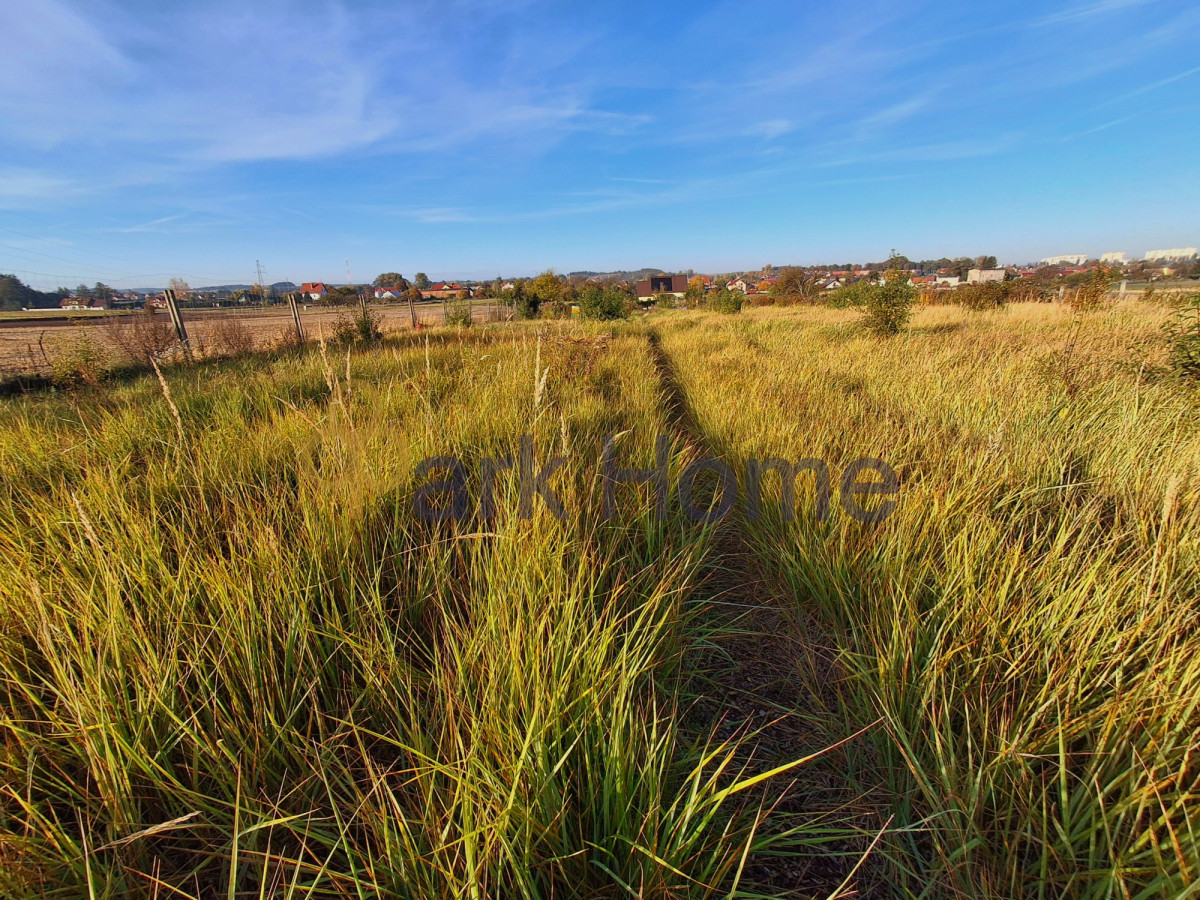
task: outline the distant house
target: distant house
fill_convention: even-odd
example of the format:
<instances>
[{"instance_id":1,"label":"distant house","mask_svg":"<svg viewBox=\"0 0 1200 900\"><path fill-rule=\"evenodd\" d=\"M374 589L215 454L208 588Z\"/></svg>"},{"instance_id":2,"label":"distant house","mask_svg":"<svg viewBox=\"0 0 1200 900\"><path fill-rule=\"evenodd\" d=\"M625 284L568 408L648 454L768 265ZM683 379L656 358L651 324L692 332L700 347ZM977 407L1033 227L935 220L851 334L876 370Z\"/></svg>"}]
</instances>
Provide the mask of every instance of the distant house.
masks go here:
<instances>
[{"instance_id":1,"label":"distant house","mask_svg":"<svg viewBox=\"0 0 1200 900\"><path fill-rule=\"evenodd\" d=\"M660 275L637 281L635 285L638 300L648 300L660 294L672 294L677 298L681 298L685 295L688 280L685 275Z\"/></svg>"},{"instance_id":2,"label":"distant house","mask_svg":"<svg viewBox=\"0 0 1200 900\"><path fill-rule=\"evenodd\" d=\"M924 276L917 275L910 277L909 284L913 286L932 285L936 283L936 279L935 276Z\"/></svg>"},{"instance_id":3,"label":"distant house","mask_svg":"<svg viewBox=\"0 0 1200 900\"><path fill-rule=\"evenodd\" d=\"M934 283L938 286L946 286L953 287L958 286L961 282L961 276L955 276L939 275L934 279Z\"/></svg>"},{"instance_id":4,"label":"distant house","mask_svg":"<svg viewBox=\"0 0 1200 900\"><path fill-rule=\"evenodd\" d=\"M319 300L328 293L325 283L316 283L305 283L301 286L300 293L315 301Z\"/></svg>"},{"instance_id":5,"label":"distant house","mask_svg":"<svg viewBox=\"0 0 1200 900\"><path fill-rule=\"evenodd\" d=\"M464 289L460 283L456 282L441 282L432 284L430 288L422 291L422 297L438 299L450 299L457 298Z\"/></svg>"},{"instance_id":6,"label":"distant house","mask_svg":"<svg viewBox=\"0 0 1200 900\"><path fill-rule=\"evenodd\" d=\"M374 296L376 300L391 300L400 298L404 293L404 289L398 286L393 286L389 287L376 287L374 290Z\"/></svg>"},{"instance_id":7,"label":"distant house","mask_svg":"<svg viewBox=\"0 0 1200 900\"><path fill-rule=\"evenodd\" d=\"M94 298L73 296L64 298L60 302L60 308L69 310L100 309L108 308L109 301L103 298Z\"/></svg>"},{"instance_id":8,"label":"distant house","mask_svg":"<svg viewBox=\"0 0 1200 900\"><path fill-rule=\"evenodd\" d=\"M744 294L750 292L751 288L745 280L741 278L739 278L727 283L727 287L729 290L738 291Z\"/></svg>"},{"instance_id":9,"label":"distant house","mask_svg":"<svg viewBox=\"0 0 1200 900\"><path fill-rule=\"evenodd\" d=\"M972 284L992 282L1004 282L1006 271L1002 268L990 269L983 269L973 268L968 271L967 283Z\"/></svg>"},{"instance_id":10,"label":"distant house","mask_svg":"<svg viewBox=\"0 0 1200 900\"><path fill-rule=\"evenodd\" d=\"M839 288L843 286L843 282L835 278L821 283L821 287L826 290L831 290Z\"/></svg>"}]
</instances>

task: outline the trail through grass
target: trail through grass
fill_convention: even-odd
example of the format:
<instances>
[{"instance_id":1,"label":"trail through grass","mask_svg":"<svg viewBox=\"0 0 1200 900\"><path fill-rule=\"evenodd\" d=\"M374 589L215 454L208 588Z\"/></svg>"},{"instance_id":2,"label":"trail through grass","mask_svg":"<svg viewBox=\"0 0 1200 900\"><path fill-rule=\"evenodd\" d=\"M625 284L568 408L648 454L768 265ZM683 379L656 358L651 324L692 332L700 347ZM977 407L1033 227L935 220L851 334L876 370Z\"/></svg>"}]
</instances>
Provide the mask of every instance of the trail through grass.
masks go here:
<instances>
[{"instance_id":1,"label":"trail through grass","mask_svg":"<svg viewBox=\"0 0 1200 900\"><path fill-rule=\"evenodd\" d=\"M1158 325L1154 311L1132 305L1075 322L1060 308L1036 307L978 317L954 310L927 310L904 337L878 342L856 331L846 314L812 310L761 311L740 317L676 316L661 333L695 422L713 448L742 471L749 458L824 459L837 478L851 460L866 455L887 461L901 477L898 511L881 525L863 525L834 505L828 520L820 522L808 474L798 479L799 513L791 523L780 517L779 482L773 478L763 520L745 523L761 564L792 597L801 614L815 615L847 677L838 687L844 732L881 717L883 727L865 746L857 765L878 774L897 822L887 845L899 891L911 895L993 897L1181 897L1195 893L1200 847L1195 810L1200 774L1200 677L1197 478L1200 461L1200 425L1194 393L1168 378L1145 379L1129 347L1151 342Z\"/></svg>"}]
</instances>

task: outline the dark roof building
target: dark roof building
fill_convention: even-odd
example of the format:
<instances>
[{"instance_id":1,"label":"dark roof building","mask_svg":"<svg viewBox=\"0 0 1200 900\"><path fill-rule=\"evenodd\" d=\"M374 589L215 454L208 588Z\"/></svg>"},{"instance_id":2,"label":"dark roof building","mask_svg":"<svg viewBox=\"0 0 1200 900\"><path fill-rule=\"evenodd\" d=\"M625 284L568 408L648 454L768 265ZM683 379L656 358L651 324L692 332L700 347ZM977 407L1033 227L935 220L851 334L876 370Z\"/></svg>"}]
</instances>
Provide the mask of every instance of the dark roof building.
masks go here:
<instances>
[{"instance_id":1,"label":"dark roof building","mask_svg":"<svg viewBox=\"0 0 1200 900\"><path fill-rule=\"evenodd\" d=\"M686 292L688 280L686 275L660 275L637 281L635 285L638 298L650 298L662 293L669 293L681 296Z\"/></svg>"}]
</instances>

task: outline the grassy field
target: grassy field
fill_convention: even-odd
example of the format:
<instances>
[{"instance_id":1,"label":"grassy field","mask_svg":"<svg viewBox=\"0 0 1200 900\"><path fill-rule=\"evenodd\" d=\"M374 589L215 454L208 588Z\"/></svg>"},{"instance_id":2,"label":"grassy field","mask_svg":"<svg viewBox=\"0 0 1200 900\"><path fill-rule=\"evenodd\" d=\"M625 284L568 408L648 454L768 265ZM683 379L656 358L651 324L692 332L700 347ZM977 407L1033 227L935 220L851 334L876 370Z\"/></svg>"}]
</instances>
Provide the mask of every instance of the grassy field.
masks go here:
<instances>
[{"instance_id":1,"label":"grassy field","mask_svg":"<svg viewBox=\"0 0 1200 900\"><path fill-rule=\"evenodd\" d=\"M1130 303L1077 318L1053 304L974 314L948 307L920 310L906 334L881 340L858 329L853 313L798 307L741 313L661 312L613 327L530 323L408 333L369 350L263 353L0 402L0 893L13 896L680 897L684 896L1179 897L1200 894L1198 572L1200 428L1196 389L1162 375L1161 308ZM614 434L620 467L655 467L657 435L668 435L671 485L696 457L716 456L742 474L749 459L818 457L830 466L836 500L822 520L808 474L797 479L797 515L784 520L779 478L767 476L761 518L740 502L720 524L692 522L673 491L661 517L650 485L618 488L616 516L604 516L601 443ZM839 476L859 456L883 459L900 475L896 512L877 525L850 517L837 501ZM566 459L551 482L566 512L560 520L538 498L525 510L515 470L496 476L492 517L481 511L483 459L517 455L522 435L532 435L536 470L555 454ZM414 514L423 458L461 459L469 512L438 523ZM764 675L736 661L785 642Z\"/></svg>"},{"instance_id":2,"label":"grassy field","mask_svg":"<svg viewBox=\"0 0 1200 900\"><path fill-rule=\"evenodd\" d=\"M94 344L113 366L125 363L129 354L128 340L122 340L122 326L131 331L145 314L134 310L54 310L0 311L0 382L7 376L50 372L57 357L71 354L80 343ZM242 353L246 347L263 349L294 341L294 320L285 304L266 307L206 309L185 309L183 313L196 356L224 356L232 349ZM319 331L330 337L339 319L354 312L346 307L320 307L313 305L302 308L302 320L309 339L315 339ZM405 303L375 304L369 306L385 330L409 327L412 314ZM442 302L428 301L416 305L417 320L425 325L443 325L444 308ZM171 332L169 317L165 311L157 311L150 330ZM498 318L501 309L479 300L473 311L476 320L483 321L490 309ZM144 364L144 353L135 362Z\"/></svg>"}]
</instances>

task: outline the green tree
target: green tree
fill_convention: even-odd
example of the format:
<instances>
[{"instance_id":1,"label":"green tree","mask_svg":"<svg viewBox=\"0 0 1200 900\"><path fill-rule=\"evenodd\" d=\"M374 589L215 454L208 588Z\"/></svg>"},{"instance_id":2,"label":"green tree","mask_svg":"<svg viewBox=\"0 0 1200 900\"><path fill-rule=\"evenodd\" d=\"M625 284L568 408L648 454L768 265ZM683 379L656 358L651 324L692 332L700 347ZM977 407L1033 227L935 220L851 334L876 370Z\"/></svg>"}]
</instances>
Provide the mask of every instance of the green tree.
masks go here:
<instances>
[{"instance_id":1,"label":"green tree","mask_svg":"<svg viewBox=\"0 0 1200 900\"><path fill-rule=\"evenodd\" d=\"M553 271L548 270L535 278L524 284L518 304L518 314L526 318L536 316L544 312L548 312L562 299L563 285Z\"/></svg>"},{"instance_id":2,"label":"green tree","mask_svg":"<svg viewBox=\"0 0 1200 900\"><path fill-rule=\"evenodd\" d=\"M588 283L579 288L578 301L581 317L603 321L623 318L627 317L626 297L620 289L614 286L603 286L593 283Z\"/></svg>"},{"instance_id":3,"label":"green tree","mask_svg":"<svg viewBox=\"0 0 1200 900\"><path fill-rule=\"evenodd\" d=\"M883 284L872 286L866 295L863 305L863 323L872 331L881 336L897 335L908 323L917 294L916 288L909 284L905 272L897 267L887 270Z\"/></svg>"},{"instance_id":4,"label":"green tree","mask_svg":"<svg viewBox=\"0 0 1200 900\"><path fill-rule=\"evenodd\" d=\"M426 290L430 288L431 283L427 275L423 272L418 272L414 278L414 283L419 290Z\"/></svg>"},{"instance_id":5,"label":"green tree","mask_svg":"<svg viewBox=\"0 0 1200 900\"><path fill-rule=\"evenodd\" d=\"M372 287L383 288L396 287L403 288L407 287L408 282L400 273L392 272L386 272L377 276L373 283Z\"/></svg>"},{"instance_id":6,"label":"green tree","mask_svg":"<svg viewBox=\"0 0 1200 900\"><path fill-rule=\"evenodd\" d=\"M63 291L53 293L39 291L29 287L14 275L0 275L0 309L17 310L24 308L44 308L57 307L63 295Z\"/></svg>"},{"instance_id":7,"label":"green tree","mask_svg":"<svg viewBox=\"0 0 1200 900\"><path fill-rule=\"evenodd\" d=\"M106 306L110 304L115 294L115 292L113 288L101 282L97 282L92 289L91 293L93 300L100 300Z\"/></svg>"}]
</instances>

